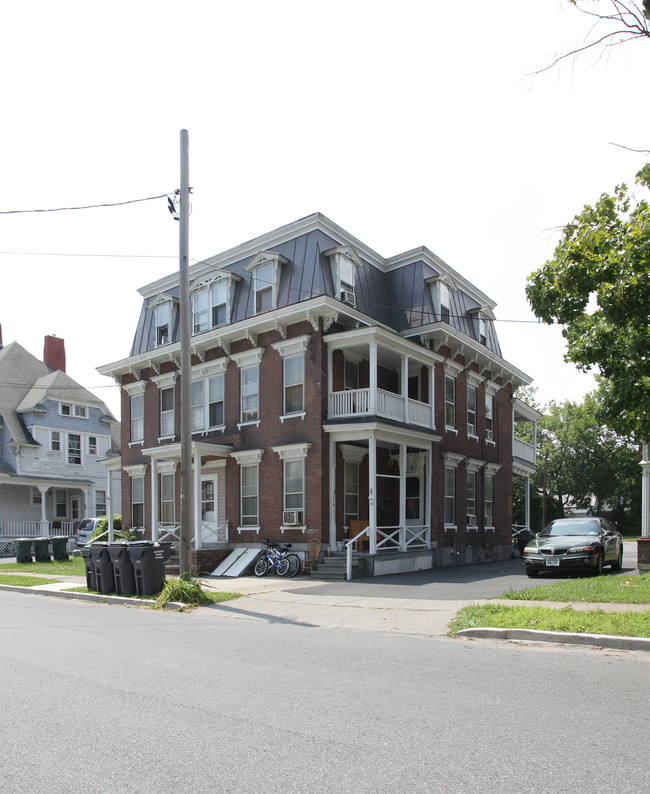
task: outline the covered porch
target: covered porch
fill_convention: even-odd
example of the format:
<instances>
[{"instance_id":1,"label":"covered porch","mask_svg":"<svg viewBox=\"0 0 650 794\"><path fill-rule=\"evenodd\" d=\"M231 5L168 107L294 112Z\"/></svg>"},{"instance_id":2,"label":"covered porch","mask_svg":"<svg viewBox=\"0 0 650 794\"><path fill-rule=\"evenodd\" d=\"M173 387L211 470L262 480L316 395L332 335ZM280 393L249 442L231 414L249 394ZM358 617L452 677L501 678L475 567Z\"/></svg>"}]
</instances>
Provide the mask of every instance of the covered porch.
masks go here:
<instances>
[{"instance_id":1,"label":"covered porch","mask_svg":"<svg viewBox=\"0 0 650 794\"><path fill-rule=\"evenodd\" d=\"M330 452L329 491L329 547L334 554L346 551L377 557L395 558L409 556L413 567L403 567L405 559L400 564L399 570L415 570L431 567L431 528L432 506L431 479L433 438L430 434L404 431L374 422L366 424L344 425L326 425L324 429L329 435ZM367 567L372 573L391 572L396 569L381 571L381 565L374 559Z\"/></svg>"},{"instance_id":2,"label":"covered porch","mask_svg":"<svg viewBox=\"0 0 650 794\"><path fill-rule=\"evenodd\" d=\"M233 447L207 442L192 441L191 447L193 486L191 497L192 527L191 544L194 550L213 549L229 543L229 524L225 514L225 473L226 459ZM151 458L150 474L151 488L151 536L154 541L170 541L175 544L180 544L180 523L178 506L180 502L180 478L176 474L181 462L181 443L160 446L143 450L143 454Z\"/></svg>"}]
</instances>

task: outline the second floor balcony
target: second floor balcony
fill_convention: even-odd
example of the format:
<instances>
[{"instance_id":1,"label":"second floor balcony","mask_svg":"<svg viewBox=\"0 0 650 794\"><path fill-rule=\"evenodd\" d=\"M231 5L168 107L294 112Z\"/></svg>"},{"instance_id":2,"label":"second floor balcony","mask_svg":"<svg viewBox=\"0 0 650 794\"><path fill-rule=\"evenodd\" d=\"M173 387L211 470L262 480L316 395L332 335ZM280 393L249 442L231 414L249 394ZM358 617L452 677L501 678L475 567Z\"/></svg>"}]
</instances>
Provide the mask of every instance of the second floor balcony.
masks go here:
<instances>
[{"instance_id":1,"label":"second floor balcony","mask_svg":"<svg viewBox=\"0 0 650 794\"><path fill-rule=\"evenodd\" d=\"M379 388L373 391L369 388L360 388L333 392L329 393L328 418L335 419L358 418L363 415L374 416L409 424L428 429L435 429L433 405L400 394L396 394Z\"/></svg>"}]
</instances>

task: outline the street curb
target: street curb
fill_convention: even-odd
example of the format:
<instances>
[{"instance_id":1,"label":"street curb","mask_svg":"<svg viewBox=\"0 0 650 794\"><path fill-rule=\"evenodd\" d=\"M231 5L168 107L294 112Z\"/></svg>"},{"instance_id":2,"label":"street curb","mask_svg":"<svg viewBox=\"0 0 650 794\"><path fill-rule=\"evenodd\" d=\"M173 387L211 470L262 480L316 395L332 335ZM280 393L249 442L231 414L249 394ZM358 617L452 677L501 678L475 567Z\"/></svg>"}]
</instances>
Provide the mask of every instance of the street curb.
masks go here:
<instances>
[{"instance_id":1,"label":"street curb","mask_svg":"<svg viewBox=\"0 0 650 794\"><path fill-rule=\"evenodd\" d=\"M637 650L650 651L650 638L610 635L603 635L583 633L570 633L546 631L529 629L515 629L489 628L466 628L457 632L458 637L481 639L513 640L593 646L621 650Z\"/></svg>"},{"instance_id":2,"label":"street curb","mask_svg":"<svg viewBox=\"0 0 650 794\"><path fill-rule=\"evenodd\" d=\"M0 590L35 594L75 600L83 600L93 602L118 604L129 606L147 606L152 609L153 604L153 600L148 600L119 596L89 593L84 593L56 590L45 590L41 588L10 585L0 585ZM163 611L181 611L186 605L176 602L168 602Z\"/></svg>"}]
</instances>

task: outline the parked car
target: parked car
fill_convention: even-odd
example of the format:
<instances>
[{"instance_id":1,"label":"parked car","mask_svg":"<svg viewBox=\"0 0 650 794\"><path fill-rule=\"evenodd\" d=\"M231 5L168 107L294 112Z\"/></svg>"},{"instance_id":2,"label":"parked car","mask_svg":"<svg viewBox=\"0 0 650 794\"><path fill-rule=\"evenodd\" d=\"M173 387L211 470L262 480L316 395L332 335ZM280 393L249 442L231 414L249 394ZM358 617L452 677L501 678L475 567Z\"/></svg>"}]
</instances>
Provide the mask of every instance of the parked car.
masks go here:
<instances>
[{"instance_id":1,"label":"parked car","mask_svg":"<svg viewBox=\"0 0 650 794\"><path fill-rule=\"evenodd\" d=\"M95 517L93 518L86 518L81 521L77 529L77 546L81 547L89 542L95 530L101 521L106 519L101 517Z\"/></svg>"},{"instance_id":2,"label":"parked car","mask_svg":"<svg viewBox=\"0 0 650 794\"><path fill-rule=\"evenodd\" d=\"M603 574L603 566L610 565L614 572L622 568L623 538L616 528L605 519L597 517L555 519L525 545L522 558L528 577L536 577L542 571L557 570L578 572L582 571L597 575Z\"/></svg>"}]
</instances>

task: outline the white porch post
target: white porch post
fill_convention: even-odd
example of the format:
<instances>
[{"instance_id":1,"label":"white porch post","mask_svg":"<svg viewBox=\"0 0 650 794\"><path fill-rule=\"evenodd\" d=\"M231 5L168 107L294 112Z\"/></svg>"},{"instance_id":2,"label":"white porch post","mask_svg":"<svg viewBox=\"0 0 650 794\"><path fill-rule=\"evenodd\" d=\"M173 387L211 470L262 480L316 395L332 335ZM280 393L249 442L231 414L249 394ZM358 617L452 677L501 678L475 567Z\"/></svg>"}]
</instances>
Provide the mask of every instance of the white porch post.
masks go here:
<instances>
[{"instance_id":1,"label":"white porch post","mask_svg":"<svg viewBox=\"0 0 650 794\"><path fill-rule=\"evenodd\" d=\"M48 522L46 516L46 496L48 489L47 487L38 486L38 489L41 495L41 518L39 522L40 529L40 533L42 537L49 536L49 527Z\"/></svg>"},{"instance_id":2,"label":"white porch post","mask_svg":"<svg viewBox=\"0 0 650 794\"><path fill-rule=\"evenodd\" d=\"M427 548L431 548L432 516L432 479L433 475L432 468L433 455L431 446L427 449L425 483L425 510L424 512L426 525L427 527L425 537Z\"/></svg>"},{"instance_id":3,"label":"white porch post","mask_svg":"<svg viewBox=\"0 0 650 794\"><path fill-rule=\"evenodd\" d=\"M374 432L369 439L369 494L368 498L369 504L369 550L370 554L376 554L377 548L377 516L376 493L376 438Z\"/></svg>"},{"instance_id":4,"label":"white porch post","mask_svg":"<svg viewBox=\"0 0 650 794\"><path fill-rule=\"evenodd\" d=\"M409 411L408 406L409 399L408 396L408 379L409 357L406 355L401 355L401 394L403 398L404 414L401 421L408 422Z\"/></svg>"},{"instance_id":5,"label":"white porch post","mask_svg":"<svg viewBox=\"0 0 650 794\"><path fill-rule=\"evenodd\" d=\"M107 488L106 492L108 525L109 533L108 537L110 542L114 542L114 520L113 495L113 472L109 469L107 469Z\"/></svg>"},{"instance_id":6,"label":"white porch post","mask_svg":"<svg viewBox=\"0 0 650 794\"><path fill-rule=\"evenodd\" d=\"M333 552L336 548L336 441L330 436L329 445L329 542L330 548Z\"/></svg>"},{"instance_id":7,"label":"white porch post","mask_svg":"<svg viewBox=\"0 0 650 794\"><path fill-rule=\"evenodd\" d=\"M193 460L194 470L194 533L195 549L202 549L202 535L201 526L202 522L201 499L201 455L198 449L195 448Z\"/></svg>"},{"instance_id":8,"label":"white porch post","mask_svg":"<svg viewBox=\"0 0 650 794\"><path fill-rule=\"evenodd\" d=\"M526 483L525 488L525 525L529 530L531 525L530 504L530 475L526 475L525 479Z\"/></svg>"},{"instance_id":9,"label":"white porch post","mask_svg":"<svg viewBox=\"0 0 650 794\"><path fill-rule=\"evenodd\" d=\"M328 416L330 416L332 412L332 404L333 400L332 396L333 392L333 352L330 346L328 346L327 353L327 364L328 368L327 375L328 401Z\"/></svg>"},{"instance_id":10,"label":"white porch post","mask_svg":"<svg viewBox=\"0 0 650 794\"><path fill-rule=\"evenodd\" d=\"M378 362L377 351L377 346L376 342L372 341L369 344L369 413L374 415L377 411L377 385L378 381L377 374L377 366Z\"/></svg>"},{"instance_id":11,"label":"white porch post","mask_svg":"<svg viewBox=\"0 0 650 794\"><path fill-rule=\"evenodd\" d=\"M642 509L641 532L641 537L650 537L650 448L650 444L647 442L643 444L643 458L640 464L642 468Z\"/></svg>"},{"instance_id":12,"label":"white porch post","mask_svg":"<svg viewBox=\"0 0 650 794\"><path fill-rule=\"evenodd\" d=\"M435 426L435 370L434 366L428 366L428 373L429 387L428 391L431 414L430 419L430 426L433 430Z\"/></svg>"},{"instance_id":13,"label":"white porch post","mask_svg":"<svg viewBox=\"0 0 650 794\"><path fill-rule=\"evenodd\" d=\"M399 517L400 531L399 535L400 541L400 549L406 552L406 481L407 459L407 446L403 442L399 447L399 466L400 470L399 491Z\"/></svg>"},{"instance_id":14,"label":"white porch post","mask_svg":"<svg viewBox=\"0 0 650 794\"><path fill-rule=\"evenodd\" d=\"M152 534L152 540L157 542L159 535L158 504L159 504L158 483L158 469L157 458L153 456L151 466L151 516L152 526L151 530Z\"/></svg>"}]
</instances>

